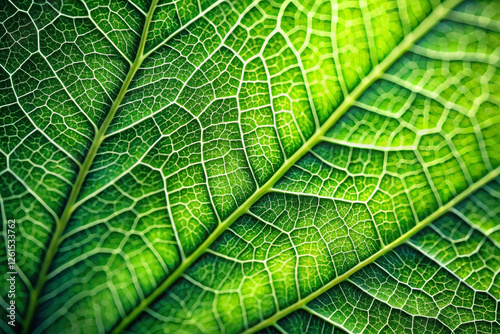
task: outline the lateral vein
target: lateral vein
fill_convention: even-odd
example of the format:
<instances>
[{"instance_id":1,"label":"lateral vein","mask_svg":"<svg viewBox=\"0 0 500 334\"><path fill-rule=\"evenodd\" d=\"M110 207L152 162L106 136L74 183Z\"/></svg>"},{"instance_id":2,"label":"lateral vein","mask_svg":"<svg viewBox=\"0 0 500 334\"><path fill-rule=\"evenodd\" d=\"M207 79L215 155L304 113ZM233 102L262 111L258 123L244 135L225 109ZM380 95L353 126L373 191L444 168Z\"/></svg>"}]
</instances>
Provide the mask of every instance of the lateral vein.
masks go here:
<instances>
[{"instance_id":1,"label":"lateral vein","mask_svg":"<svg viewBox=\"0 0 500 334\"><path fill-rule=\"evenodd\" d=\"M61 238L76 206L74 206L91 166L104 139L105 134L119 107L134 76L145 58L143 54L147 38L149 26L158 0L153 0L146 19L139 46L136 57L129 70L123 82L119 92L101 126L94 136L91 146L81 166L78 174L60 218L56 222L56 228L45 254L34 290L30 294L30 298L23 327L22 333L29 333L30 331L40 296L47 280L48 272L61 242Z\"/></svg>"}]
</instances>

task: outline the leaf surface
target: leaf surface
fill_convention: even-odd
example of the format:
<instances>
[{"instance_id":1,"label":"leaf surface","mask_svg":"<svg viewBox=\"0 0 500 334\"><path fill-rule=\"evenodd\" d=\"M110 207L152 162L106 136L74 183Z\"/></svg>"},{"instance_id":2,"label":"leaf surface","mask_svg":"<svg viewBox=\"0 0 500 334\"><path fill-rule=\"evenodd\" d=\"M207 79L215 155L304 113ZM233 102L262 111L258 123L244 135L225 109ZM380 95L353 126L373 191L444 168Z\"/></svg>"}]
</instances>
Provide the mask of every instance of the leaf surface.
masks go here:
<instances>
[{"instance_id":1,"label":"leaf surface","mask_svg":"<svg viewBox=\"0 0 500 334\"><path fill-rule=\"evenodd\" d=\"M105 3L99 1L34 3L8 2L0 11L0 86L1 124L0 177L3 230L2 264L7 262L7 220L16 218L17 321L25 332L183 332L187 333L286 332L497 332L500 328L497 311L500 298L500 185L500 7L496 1L283 1L183 1L177 2L125 0ZM7 284L2 289L2 306L9 304ZM2 317L1 330L13 331Z\"/></svg>"}]
</instances>

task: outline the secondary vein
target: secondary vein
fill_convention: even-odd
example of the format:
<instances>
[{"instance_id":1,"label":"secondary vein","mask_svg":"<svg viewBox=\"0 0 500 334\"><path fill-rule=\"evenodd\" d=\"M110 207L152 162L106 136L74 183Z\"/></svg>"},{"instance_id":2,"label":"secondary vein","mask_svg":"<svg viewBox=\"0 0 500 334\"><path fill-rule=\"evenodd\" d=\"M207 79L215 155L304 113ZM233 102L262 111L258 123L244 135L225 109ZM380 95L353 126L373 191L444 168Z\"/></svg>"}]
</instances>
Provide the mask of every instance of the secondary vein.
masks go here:
<instances>
[{"instance_id":1,"label":"secondary vein","mask_svg":"<svg viewBox=\"0 0 500 334\"><path fill-rule=\"evenodd\" d=\"M91 166L104 139L105 134L119 107L125 95L132 80L144 59L144 50L146 43L149 28L158 0L154 0L152 3L147 15L136 57L129 70L123 82L119 92L101 126L94 136L91 146L82 164L60 218L56 222L56 228L46 252L42 264L34 290L30 294L30 298L25 319L23 325L23 333L29 333L30 331L40 296L47 280L47 275L60 244L61 238L74 210L74 205L79 195L84 182L89 172Z\"/></svg>"}]
</instances>

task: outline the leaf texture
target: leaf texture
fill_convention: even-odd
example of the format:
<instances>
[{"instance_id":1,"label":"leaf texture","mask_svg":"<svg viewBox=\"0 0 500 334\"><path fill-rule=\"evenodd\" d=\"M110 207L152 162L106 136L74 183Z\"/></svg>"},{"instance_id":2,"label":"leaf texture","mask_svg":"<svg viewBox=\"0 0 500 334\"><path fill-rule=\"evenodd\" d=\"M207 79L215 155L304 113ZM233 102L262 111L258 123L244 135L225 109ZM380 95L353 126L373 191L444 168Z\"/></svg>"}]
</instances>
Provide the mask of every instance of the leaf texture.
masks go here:
<instances>
[{"instance_id":1,"label":"leaf texture","mask_svg":"<svg viewBox=\"0 0 500 334\"><path fill-rule=\"evenodd\" d=\"M500 331L500 66L500 6L496 0L471 0L253 1L76 0L39 2L9 1L0 7L0 179L3 240L0 257L7 267L7 220L16 219L17 331L39 333L252 333L260 331L270 333L361 333L494 333ZM2 308L9 304L8 285L1 286ZM3 316L0 325L4 332L14 332Z\"/></svg>"}]
</instances>

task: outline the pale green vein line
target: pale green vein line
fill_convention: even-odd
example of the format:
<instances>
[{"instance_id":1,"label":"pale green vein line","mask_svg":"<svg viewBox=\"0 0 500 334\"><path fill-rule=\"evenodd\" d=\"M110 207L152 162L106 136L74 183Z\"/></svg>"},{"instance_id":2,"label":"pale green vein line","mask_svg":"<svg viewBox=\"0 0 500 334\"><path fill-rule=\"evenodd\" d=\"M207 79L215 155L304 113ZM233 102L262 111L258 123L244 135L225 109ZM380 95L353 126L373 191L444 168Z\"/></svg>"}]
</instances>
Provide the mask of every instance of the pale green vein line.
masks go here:
<instances>
[{"instance_id":1,"label":"pale green vein line","mask_svg":"<svg viewBox=\"0 0 500 334\"><path fill-rule=\"evenodd\" d=\"M259 199L265 194L270 191L273 185L302 157L312 149L315 145L319 143L324 135L347 111L368 87L369 87L385 73L389 67L405 53L422 37L450 12L449 11L464 0L447 0L440 5L412 32L407 35L396 48L395 47L387 57L372 69L372 70L346 98L327 120L301 148L290 157L266 183L215 229L211 235L178 267L146 298L139 303L129 314L118 323L111 333L119 333L134 321L151 303L168 289L199 257L204 254L210 245L241 216L247 212L251 205Z\"/></svg>"},{"instance_id":2,"label":"pale green vein line","mask_svg":"<svg viewBox=\"0 0 500 334\"><path fill-rule=\"evenodd\" d=\"M155 46L149 51L145 54L144 58L146 58L151 54L167 43L182 32L184 31L195 22L199 19L203 17L213 9L225 1L223 0L219 0L214 3L208 7L202 12L201 12L182 26L178 29L173 32L164 40L157 45Z\"/></svg>"},{"instance_id":3,"label":"pale green vein line","mask_svg":"<svg viewBox=\"0 0 500 334\"><path fill-rule=\"evenodd\" d=\"M462 23L478 27L484 29L488 29L496 32L500 32L500 22L496 20L484 20L480 17L469 13L452 11L448 17L451 20Z\"/></svg>"},{"instance_id":4,"label":"pale green vein line","mask_svg":"<svg viewBox=\"0 0 500 334\"><path fill-rule=\"evenodd\" d=\"M82 164L62 213L56 224L56 229L51 238L49 246L45 254L34 290L30 292L30 297L22 332L26 334L30 332L34 316L39 300L41 294L47 280L47 274L61 242L61 238L74 210L74 205L77 199L83 184L88 174L90 167L96 156L98 150L104 139L105 134L121 103L136 72L145 58L143 54L147 38L149 26L158 0L153 0L147 16L136 58L132 64L127 74L119 92L110 109L103 123L95 135L90 148Z\"/></svg>"},{"instance_id":5,"label":"pale green vein line","mask_svg":"<svg viewBox=\"0 0 500 334\"><path fill-rule=\"evenodd\" d=\"M254 333L276 323L279 320L293 312L304 307L307 304L339 283L345 280L358 271L368 265L372 263L377 259L395 248L405 242L421 230L450 210L459 203L500 175L500 167L486 175L477 182L468 188L420 222L407 232L391 243L381 249L367 259L361 262L343 274L337 277L319 289L299 301L276 313L271 317L246 330L244 334Z\"/></svg>"}]
</instances>

